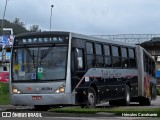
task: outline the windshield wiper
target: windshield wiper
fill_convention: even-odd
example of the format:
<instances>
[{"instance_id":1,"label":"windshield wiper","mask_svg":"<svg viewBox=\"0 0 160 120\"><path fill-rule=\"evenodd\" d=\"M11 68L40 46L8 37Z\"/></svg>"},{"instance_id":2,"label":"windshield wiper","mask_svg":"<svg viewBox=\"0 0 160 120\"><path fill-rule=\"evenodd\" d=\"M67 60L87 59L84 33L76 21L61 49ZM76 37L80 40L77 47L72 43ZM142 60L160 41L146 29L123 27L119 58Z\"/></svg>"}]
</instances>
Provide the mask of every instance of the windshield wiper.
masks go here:
<instances>
[{"instance_id":1,"label":"windshield wiper","mask_svg":"<svg viewBox=\"0 0 160 120\"><path fill-rule=\"evenodd\" d=\"M33 52L33 56L32 57L34 69L36 66L35 65L35 61L34 50Z\"/></svg>"},{"instance_id":2,"label":"windshield wiper","mask_svg":"<svg viewBox=\"0 0 160 120\"><path fill-rule=\"evenodd\" d=\"M40 67L41 65L42 60L46 57L53 48L53 45L51 48L50 46L47 50L43 51L42 52L40 59Z\"/></svg>"},{"instance_id":3,"label":"windshield wiper","mask_svg":"<svg viewBox=\"0 0 160 120\"><path fill-rule=\"evenodd\" d=\"M36 67L35 64L35 59L34 52L33 50L33 55L32 55L30 50L27 48L26 49L26 50L31 58L32 58L34 69Z\"/></svg>"}]
</instances>

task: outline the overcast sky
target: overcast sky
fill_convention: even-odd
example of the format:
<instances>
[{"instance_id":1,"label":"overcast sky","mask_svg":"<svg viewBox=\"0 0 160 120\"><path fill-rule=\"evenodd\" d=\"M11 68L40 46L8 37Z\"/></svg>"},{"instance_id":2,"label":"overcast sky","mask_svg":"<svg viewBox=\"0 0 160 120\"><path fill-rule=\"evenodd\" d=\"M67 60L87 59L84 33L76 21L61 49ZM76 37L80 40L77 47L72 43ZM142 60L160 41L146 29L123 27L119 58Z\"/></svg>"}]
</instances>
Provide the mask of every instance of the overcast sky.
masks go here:
<instances>
[{"instance_id":1,"label":"overcast sky","mask_svg":"<svg viewBox=\"0 0 160 120\"><path fill-rule=\"evenodd\" d=\"M54 5L52 12L53 12L52 17L52 30L69 31L85 34L91 35L114 34L139 34L156 33L160 33L160 0L8 0L8 3L6 12L5 19L12 21L16 18L20 18L21 21L25 23L27 27L33 25L38 25L43 30L49 30L49 25L51 10L51 5ZM0 0L0 17L2 20L6 0Z\"/></svg>"}]
</instances>

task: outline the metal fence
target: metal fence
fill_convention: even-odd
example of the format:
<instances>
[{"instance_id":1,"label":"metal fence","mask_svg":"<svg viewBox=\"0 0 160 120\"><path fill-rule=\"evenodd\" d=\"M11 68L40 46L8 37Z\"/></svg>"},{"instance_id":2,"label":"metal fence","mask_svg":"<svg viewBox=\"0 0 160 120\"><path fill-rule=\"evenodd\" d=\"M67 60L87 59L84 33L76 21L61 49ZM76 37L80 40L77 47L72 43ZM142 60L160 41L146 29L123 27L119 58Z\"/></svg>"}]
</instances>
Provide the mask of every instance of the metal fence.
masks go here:
<instances>
[{"instance_id":1,"label":"metal fence","mask_svg":"<svg viewBox=\"0 0 160 120\"><path fill-rule=\"evenodd\" d=\"M151 40L152 38L156 38L159 37L160 39L160 34L119 34L115 35L91 35L95 37L96 37L110 40L123 42L127 43L138 44L143 43L143 42Z\"/></svg>"}]
</instances>

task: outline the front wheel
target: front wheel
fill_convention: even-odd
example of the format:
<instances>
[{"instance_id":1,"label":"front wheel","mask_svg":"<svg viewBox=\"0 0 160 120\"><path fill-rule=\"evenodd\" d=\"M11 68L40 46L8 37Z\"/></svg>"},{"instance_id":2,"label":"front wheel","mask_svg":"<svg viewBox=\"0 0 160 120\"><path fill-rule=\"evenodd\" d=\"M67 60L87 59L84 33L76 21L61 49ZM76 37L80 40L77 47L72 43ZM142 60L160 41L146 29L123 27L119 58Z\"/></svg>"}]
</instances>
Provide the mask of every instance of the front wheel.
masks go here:
<instances>
[{"instance_id":1,"label":"front wheel","mask_svg":"<svg viewBox=\"0 0 160 120\"><path fill-rule=\"evenodd\" d=\"M96 106L97 100L96 92L93 87L91 87L88 89L88 93L87 100L88 98L87 103L87 107L90 108L94 108Z\"/></svg>"}]
</instances>

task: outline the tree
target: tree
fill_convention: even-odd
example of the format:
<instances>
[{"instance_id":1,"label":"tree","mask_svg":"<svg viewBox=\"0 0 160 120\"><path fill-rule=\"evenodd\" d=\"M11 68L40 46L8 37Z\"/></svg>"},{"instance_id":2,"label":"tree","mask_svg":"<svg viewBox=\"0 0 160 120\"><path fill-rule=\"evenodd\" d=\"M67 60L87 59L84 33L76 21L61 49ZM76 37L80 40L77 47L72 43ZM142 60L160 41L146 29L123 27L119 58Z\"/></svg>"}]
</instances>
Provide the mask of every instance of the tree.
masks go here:
<instances>
[{"instance_id":1,"label":"tree","mask_svg":"<svg viewBox=\"0 0 160 120\"><path fill-rule=\"evenodd\" d=\"M41 32L41 28L40 30L38 25L34 25L30 26L30 27L29 31L32 32Z\"/></svg>"},{"instance_id":2,"label":"tree","mask_svg":"<svg viewBox=\"0 0 160 120\"><path fill-rule=\"evenodd\" d=\"M27 30L24 23L20 21L20 18L15 18L15 20L11 23L14 25L11 25L11 28L13 28L13 31L15 35L18 34L25 33L29 31Z\"/></svg>"},{"instance_id":3,"label":"tree","mask_svg":"<svg viewBox=\"0 0 160 120\"><path fill-rule=\"evenodd\" d=\"M14 18L16 19L12 22L15 24L19 25L23 27L25 27L25 24L22 22L21 22L19 18Z\"/></svg>"},{"instance_id":4,"label":"tree","mask_svg":"<svg viewBox=\"0 0 160 120\"><path fill-rule=\"evenodd\" d=\"M33 25L29 27L31 28L28 29L26 28L24 23L20 21L20 19L19 18L15 18L15 20L11 22L7 20L4 19L4 23L3 28L12 28L13 30L13 34L15 35L28 32L40 32L41 30L38 25ZM3 32L1 28L1 24L0 26L0 34L4 33ZM0 24L2 22L1 18L0 20Z\"/></svg>"},{"instance_id":5,"label":"tree","mask_svg":"<svg viewBox=\"0 0 160 120\"><path fill-rule=\"evenodd\" d=\"M3 20L4 24L3 23L3 28L12 28L13 30L13 34L15 35L23 33L30 32L25 28L24 24L22 25L23 22L19 22L21 21L17 18L12 22L11 22L5 19ZM0 19L0 24L2 21L2 19ZM1 32L1 34L3 34L2 30L0 30Z\"/></svg>"},{"instance_id":6,"label":"tree","mask_svg":"<svg viewBox=\"0 0 160 120\"><path fill-rule=\"evenodd\" d=\"M19 18L14 18L16 19L12 22L15 24L19 24L20 20Z\"/></svg>"}]
</instances>

